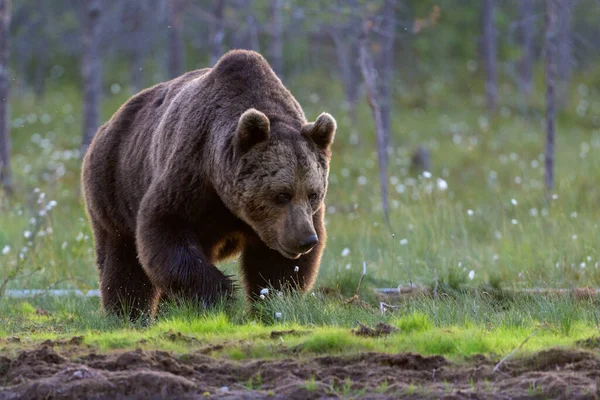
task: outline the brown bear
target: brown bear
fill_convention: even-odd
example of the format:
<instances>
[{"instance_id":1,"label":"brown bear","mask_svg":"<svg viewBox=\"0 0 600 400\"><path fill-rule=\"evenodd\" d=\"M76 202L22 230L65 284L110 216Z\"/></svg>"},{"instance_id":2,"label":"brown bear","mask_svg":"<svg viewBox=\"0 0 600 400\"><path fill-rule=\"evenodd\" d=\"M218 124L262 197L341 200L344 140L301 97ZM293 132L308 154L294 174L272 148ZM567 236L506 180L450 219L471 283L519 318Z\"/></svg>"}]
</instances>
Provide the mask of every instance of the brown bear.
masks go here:
<instances>
[{"instance_id":1,"label":"brown bear","mask_svg":"<svg viewBox=\"0 0 600 400\"><path fill-rule=\"evenodd\" d=\"M145 90L129 99L97 133L83 159L82 186L86 209L93 228L102 303L104 310L133 318L154 315L159 299L177 297L207 305L233 293L232 280L215 267L215 263L241 253L241 276L248 299L255 299L265 287L281 288L286 283L305 291L311 288L316 278L326 238L323 203L327 188L331 144L336 130L336 121L325 112L309 124L299 104L274 73L265 59L257 52L234 50L224 55L213 68L193 71Z\"/></svg>"}]
</instances>

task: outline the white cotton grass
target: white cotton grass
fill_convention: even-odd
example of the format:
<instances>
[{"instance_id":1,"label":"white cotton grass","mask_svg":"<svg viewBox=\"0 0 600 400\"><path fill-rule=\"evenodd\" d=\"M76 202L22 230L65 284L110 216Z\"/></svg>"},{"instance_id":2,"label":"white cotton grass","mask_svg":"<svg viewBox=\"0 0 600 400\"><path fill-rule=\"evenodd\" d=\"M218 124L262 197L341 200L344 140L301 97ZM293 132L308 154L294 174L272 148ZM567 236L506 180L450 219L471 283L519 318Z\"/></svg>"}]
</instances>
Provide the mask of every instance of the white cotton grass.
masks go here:
<instances>
[{"instance_id":1,"label":"white cotton grass","mask_svg":"<svg viewBox=\"0 0 600 400\"><path fill-rule=\"evenodd\" d=\"M341 253L342 258L343 257L347 257L350 253L350 249L348 248L344 248Z\"/></svg>"},{"instance_id":2,"label":"white cotton grass","mask_svg":"<svg viewBox=\"0 0 600 400\"><path fill-rule=\"evenodd\" d=\"M9 245L5 245L2 249L2 253L3 255L7 255L10 251L11 249Z\"/></svg>"},{"instance_id":3,"label":"white cotton grass","mask_svg":"<svg viewBox=\"0 0 600 400\"><path fill-rule=\"evenodd\" d=\"M269 289L267 288L263 288L262 290L261 288L260 294L263 295L268 295L269 293Z\"/></svg>"},{"instance_id":4,"label":"white cotton grass","mask_svg":"<svg viewBox=\"0 0 600 400\"><path fill-rule=\"evenodd\" d=\"M446 181L445 180L441 178L437 178L436 183L437 181L437 187L439 191L444 191L448 189L448 185Z\"/></svg>"}]
</instances>

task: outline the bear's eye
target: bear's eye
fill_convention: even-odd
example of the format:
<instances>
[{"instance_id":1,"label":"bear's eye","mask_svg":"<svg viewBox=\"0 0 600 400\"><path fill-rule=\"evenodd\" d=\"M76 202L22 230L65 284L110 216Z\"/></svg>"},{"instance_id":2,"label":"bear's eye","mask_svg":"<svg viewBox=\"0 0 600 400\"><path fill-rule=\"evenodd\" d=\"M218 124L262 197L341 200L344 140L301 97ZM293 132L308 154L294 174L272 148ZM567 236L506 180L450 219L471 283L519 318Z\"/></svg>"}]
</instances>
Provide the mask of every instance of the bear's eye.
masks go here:
<instances>
[{"instance_id":1,"label":"bear's eye","mask_svg":"<svg viewBox=\"0 0 600 400\"><path fill-rule=\"evenodd\" d=\"M319 197L318 194L314 192L309 194L308 198L311 203L313 203L317 201Z\"/></svg>"},{"instance_id":2,"label":"bear's eye","mask_svg":"<svg viewBox=\"0 0 600 400\"><path fill-rule=\"evenodd\" d=\"M276 195L275 199L276 203L281 204L279 205L284 205L290 202L292 198L291 194L287 193L280 193Z\"/></svg>"}]
</instances>

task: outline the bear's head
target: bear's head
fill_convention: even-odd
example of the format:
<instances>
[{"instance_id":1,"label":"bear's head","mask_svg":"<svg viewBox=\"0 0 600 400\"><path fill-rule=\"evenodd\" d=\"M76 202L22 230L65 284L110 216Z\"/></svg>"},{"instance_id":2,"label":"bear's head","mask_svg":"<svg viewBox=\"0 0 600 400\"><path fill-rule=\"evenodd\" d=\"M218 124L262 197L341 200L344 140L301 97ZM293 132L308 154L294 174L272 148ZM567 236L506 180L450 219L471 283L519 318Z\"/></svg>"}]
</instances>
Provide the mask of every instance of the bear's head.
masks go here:
<instances>
[{"instance_id":1,"label":"bear's head","mask_svg":"<svg viewBox=\"0 0 600 400\"><path fill-rule=\"evenodd\" d=\"M278 252L287 258L294 259L310 251L320 240L314 226L314 216L322 207L327 188L330 154L330 149L336 130L336 123L332 116L326 113L321 114L314 123L306 123L299 129L279 121L272 125L267 116L261 112L250 108L242 114L238 122L233 144L236 162L235 176L232 176L233 190L237 198L236 205L238 216L253 229L268 247Z\"/></svg>"}]
</instances>

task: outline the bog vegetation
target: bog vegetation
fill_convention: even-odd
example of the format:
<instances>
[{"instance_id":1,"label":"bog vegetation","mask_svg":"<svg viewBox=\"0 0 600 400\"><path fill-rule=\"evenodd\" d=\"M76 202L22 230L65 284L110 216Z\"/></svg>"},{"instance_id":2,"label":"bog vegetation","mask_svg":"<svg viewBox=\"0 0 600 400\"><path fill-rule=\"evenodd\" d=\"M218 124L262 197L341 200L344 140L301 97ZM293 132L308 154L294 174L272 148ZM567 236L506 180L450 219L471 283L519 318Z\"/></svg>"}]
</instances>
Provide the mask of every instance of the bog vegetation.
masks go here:
<instances>
[{"instance_id":1,"label":"bog vegetation","mask_svg":"<svg viewBox=\"0 0 600 400\"><path fill-rule=\"evenodd\" d=\"M600 145L600 77L598 71L597 4L582 0L560 11L557 31L568 38L569 52L557 44L557 115L553 187L544 181L547 105L544 59L548 49L544 34L546 9L540 1L525 9L516 2L400 1L327 3L322 13L313 2L294 1L252 2L206 2L138 2L145 7L129 9L128 2L114 0L73 11L66 1L53 2L45 14L31 1L14 2L10 31L9 112L5 117L11 141L11 179L0 199L0 337L26 337L33 341L83 334L86 342L102 349L143 345L183 351L190 342L170 339L165 331L219 343L226 337L253 341L249 348L224 347L214 351L233 358L273 356L272 347L264 337L273 329L311 331L311 335L293 335L288 344L312 353L408 350L459 357L479 353L507 354L534 332L528 349L571 343L598 333L597 298L591 290L577 296L557 291L538 296L524 289L570 289L600 285L600 255L597 244L600 219L599 151ZM210 65L212 55L233 47L258 47L270 59L311 120L325 109L338 119L326 205L328 241L315 291L304 297L270 292L250 316L244 312L243 300L207 312L183 306L164 309L158 322L149 328L103 316L97 298L44 297L22 300L5 296L21 289L98 289L91 234L80 197L79 176L85 126L104 122L133 92L183 70ZM358 338L349 332L358 322L371 325L384 321L400 330L385 339ZM374 288L420 287L422 294L404 298L381 298ZM385 219L381 195L381 158L385 161L389 221ZM78 66L100 65L98 83L78 70ZM415 165L414 154L419 147L426 154L427 166ZM95 50L79 44L79 34L96 41ZM30 48L32 31L46 43L38 49ZM383 115L383 131L376 133L373 112ZM79 28L78 18L96 25L90 32ZM364 270L358 301L345 301L354 295ZM479 24L488 11L493 15L485 29ZM236 274L236 261L220 267ZM25 15L34 15L39 24L31 27ZM374 72L376 86L362 84ZM95 101L88 90L97 90L101 101ZM388 141L383 154L377 138ZM398 307L380 308L381 300ZM100 111L96 121L90 107ZM115 24L117 15L127 23ZM390 14L395 24L385 25ZM381 109L370 107L375 99Z\"/></svg>"}]
</instances>

